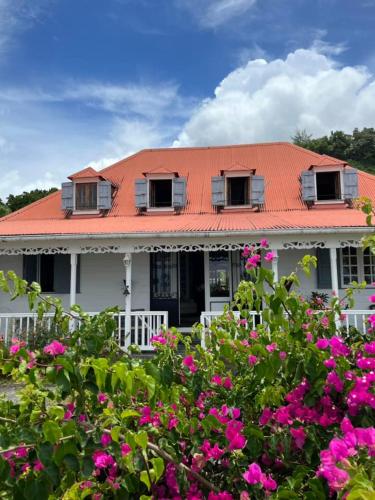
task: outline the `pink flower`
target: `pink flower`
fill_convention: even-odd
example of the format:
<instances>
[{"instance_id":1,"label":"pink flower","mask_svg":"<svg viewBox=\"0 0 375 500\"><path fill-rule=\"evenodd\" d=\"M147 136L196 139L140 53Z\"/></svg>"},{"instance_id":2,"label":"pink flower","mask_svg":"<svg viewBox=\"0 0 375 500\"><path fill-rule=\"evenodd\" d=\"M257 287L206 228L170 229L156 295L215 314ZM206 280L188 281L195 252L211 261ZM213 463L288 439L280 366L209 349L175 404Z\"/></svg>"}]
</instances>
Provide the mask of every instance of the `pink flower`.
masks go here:
<instances>
[{"instance_id":1,"label":"pink flower","mask_svg":"<svg viewBox=\"0 0 375 500\"><path fill-rule=\"evenodd\" d=\"M242 475L246 482L252 485L254 485L260 482L262 477L262 471L260 467L257 463L254 463L250 464L247 471Z\"/></svg>"},{"instance_id":2,"label":"pink flower","mask_svg":"<svg viewBox=\"0 0 375 500\"><path fill-rule=\"evenodd\" d=\"M313 341L313 336L311 332L306 332L306 341L310 343Z\"/></svg>"},{"instance_id":3,"label":"pink flower","mask_svg":"<svg viewBox=\"0 0 375 500\"><path fill-rule=\"evenodd\" d=\"M269 244L268 240L264 238L265 239L261 239L260 244L261 247L263 248L267 248Z\"/></svg>"},{"instance_id":4,"label":"pink flower","mask_svg":"<svg viewBox=\"0 0 375 500\"><path fill-rule=\"evenodd\" d=\"M322 350L326 349L329 345L329 340L324 338L317 340L316 344L315 344L318 349Z\"/></svg>"},{"instance_id":5,"label":"pink flower","mask_svg":"<svg viewBox=\"0 0 375 500\"><path fill-rule=\"evenodd\" d=\"M279 354L279 358L282 360L285 360L287 356L287 353L283 351L282 350Z\"/></svg>"},{"instance_id":6,"label":"pink flower","mask_svg":"<svg viewBox=\"0 0 375 500\"><path fill-rule=\"evenodd\" d=\"M218 375L214 375L211 380L211 383L218 385L222 385L222 380L220 376Z\"/></svg>"},{"instance_id":7,"label":"pink flower","mask_svg":"<svg viewBox=\"0 0 375 500\"><path fill-rule=\"evenodd\" d=\"M97 396L97 399L100 404L101 404L105 403L108 399L108 396L105 394L101 392L99 392Z\"/></svg>"},{"instance_id":8,"label":"pink flower","mask_svg":"<svg viewBox=\"0 0 375 500\"><path fill-rule=\"evenodd\" d=\"M325 316L324 315L321 319L321 324L324 328L328 328L329 324L329 318Z\"/></svg>"},{"instance_id":9,"label":"pink flower","mask_svg":"<svg viewBox=\"0 0 375 500\"><path fill-rule=\"evenodd\" d=\"M176 428L179 422L178 418L176 416L172 416L169 420L168 425L168 430L173 430L171 429Z\"/></svg>"},{"instance_id":10,"label":"pink flower","mask_svg":"<svg viewBox=\"0 0 375 500\"><path fill-rule=\"evenodd\" d=\"M187 367L190 371L191 373L195 373L197 371L197 367L195 364L195 363L194 359L192 355L187 355L183 360L183 365Z\"/></svg>"},{"instance_id":11,"label":"pink flower","mask_svg":"<svg viewBox=\"0 0 375 500\"><path fill-rule=\"evenodd\" d=\"M375 329L375 314L368 316L368 322L370 323L370 327L373 329Z\"/></svg>"},{"instance_id":12,"label":"pink flower","mask_svg":"<svg viewBox=\"0 0 375 500\"><path fill-rule=\"evenodd\" d=\"M264 474L262 474L261 478L261 482L266 491L272 491L277 489L277 484L275 480L270 476L272 475L267 476Z\"/></svg>"},{"instance_id":13,"label":"pink flower","mask_svg":"<svg viewBox=\"0 0 375 500\"><path fill-rule=\"evenodd\" d=\"M245 264L246 269L252 269L258 266L259 262L260 264L261 257L259 254L255 254L253 255L247 259L246 266Z\"/></svg>"},{"instance_id":14,"label":"pink flower","mask_svg":"<svg viewBox=\"0 0 375 500\"><path fill-rule=\"evenodd\" d=\"M115 462L112 456L105 452L100 450L94 452L92 456L95 466L100 469L114 466Z\"/></svg>"},{"instance_id":15,"label":"pink flower","mask_svg":"<svg viewBox=\"0 0 375 500\"><path fill-rule=\"evenodd\" d=\"M34 463L34 471L39 472L37 471L42 471L44 468L44 466L40 460L36 460Z\"/></svg>"},{"instance_id":16,"label":"pink flower","mask_svg":"<svg viewBox=\"0 0 375 500\"><path fill-rule=\"evenodd\" d=\"M333 369L336 368L336 363L334 359L332 357L327 360L324 361L324 366L329 369Z\"/></svg>"},{"instance_id":17,"label":"pink flower","mask_svg":"<svg viewBox=\"0 0 375 500\"><path fill-rule=\"evenodd\" d=\"M126 443L125 443L121 445L121 456L124 457L130 453L132 452L132 448Z\"/></svg>"},{"instance_id":18,"label":"pink flower","mask_svg":"<svg viewBox=\"0 0 375 500\"><path fill-rule=\"evenodd\" d=\"M362 369L365 370L375 370L375 358L368 358L362 357L364 358L360 358L357 362L357 366Z\"/></svg>"},{"instance_id":19,"label":"pink flower","mask_svg":"<svg viewBox=\"0 0 375 500\"><path fill-rule=\"evenodd\" d=\"M264 258L264 260L268 262L272 262L275 258L276 256L275 252L271 251L269 252L267 252Z\"/></svg>"},{"instance_id":20,"label":"pink flower","mask_svg":"<svg viewBox=\"0 0 375 500\"><path fill-rule=\"evenodd\" d=\"M314 311L310 308L309 307L306 311L306 313L308 316L312 316L314 313Z\"/></svg>"},{"instance_id":21,"label":"pink flower","mask_svg":"<svg viewBox=\"0 0 375 500\"><path fill-rule=\"evenodd\" d=\"M367 353L373 355L375 354L375 341L372 341L372 342L364 344L364 349L366 352Z\"/></svg>"},{"instance_id":22,"label":"pink flower","mask_svg":"<svg viewBox=\"0 0 375 500\"><path fill-rule=\"evenodd\" d=\"M252 330L250 333L250 337L253 339L257 339L259 336L258 332L256 330Z\"/></svg>"},{"instance_id":23,"label":"pink flower","mask_svg":"<svg viewBox=\"0 0 375 500\"><path fill-rule=\"evenodd\" d=\"M104 433L101 437L101 443L103 447L107 447L111 442L112 440L111 436L107 433Z\"/></svg>"},{"instance_id":24,"label":"pink flower","mask_svg":"<svg viewBox=\"0 0 375 500\"><path fill-rule=\"evenodd\" d=\"M351 351L349 347L346 346L343 339L339 336L335 336L330 339L330 343L331 353L334 357L342 356L346 357L350 355Z\"/></svg>"},{"instance_id":25,"label":"pink flower","mask_svg":"<svg viewBox=\"0 0 375 500\"><path fill-rule=\"evenodd\" d=\"M22 446L23 447L20 447L16 450L15 455L18 458L26 458L28 455L28 449L26 447Z\"/></svg>"},{"instance_id":26,"label":"pink flower","mask_svg":"<svg viewBox=\"0 0 375 500\"><path fill-rule=\"evenodd\" d=\"M267 424L271 419L273 415L272 409L265 407L259 419L259 425L263 426Z\"/></svg>"},{"instance_id":27,"label":"pink flower","mask_svg":"<svg viewBox=\"0 0 375 500\"><path fill-rule=\"evenodd\" d=\"M208 496L208 500L233 500L233 496L229 493L225 491L223 492L216 493L210 492Z\"/></svg>"},{"instance_id":28,"label":"pink flower","mask_svg":"<svg viewBox=\"0 0 375 500\"><path fill-rule=\"evenodd\" d=\"M369 295L369 300L371 303L375 303L375 294L370 296Z\"/></svg>"},{"instance_id":29,"label":"pink flower","mask_svg":"<svg viewBox=\"0 0 375 500\"><path fill-rule=\"evenodd\" d=\"M337 438L333 438L330 443L329 445L329 449L335 461L340 461L348 457L349 455L348 447L344 442L343 440Z\"/></svg>"},{"instance_id":30,"label":"pink flower","mask_svg":"<svg viewBox=\"0 0 375 500\"><path fill-rule=\"evenodd\" d=\"M11 346L9 350L10 350L10 354L14 355L18 353L18 352L21 348L19 344L15 344Z\"/></svg>"},{"instance_id":31,"label":"pink flower","mask_svg":"<svg viewBox=\"0 0 375 500\"><path fill-rule=\"evenodd\" d=\"M80 485L80 489L87 489L92 487L93 486L93 482L88 480L89 481L83 481Z\"/></svg>"},{"instance_id":32,"label":"pink flower","mask_svg":"<svg viewBox=\"0 0 375 500\"><path fill-rule=\"evenodd\" d=\"M45 346L43 350L44 353L53 356L63 355L65 353L66 347L58 341L54 340L50 344Z\"/></svg>"},{"instance_id":33,"label":"pink flower","mask_svg":"<svg viewBox=\"0 0 375 500\"><path fill-rule=\"evenodd\" d=\"M230 378L231 377L226 377L223 383L223 387L227 389L231 389L233 388L233 384Z\"/></svg>"},{"instance_id":34,"label":"pink flower","mask_svg":"<svg viewBox=\"0 0 375 500\"><path fill-rule=\"evenodd\" d=\"M252 366L256 364L258 360L257 356L253 355L249 355L248 359L248 363Z\"/></svg>"},{"instance_id":35,"label":"pink flower","mask_svg":"<svg viewBox=\"0 0 375 500\"><path fill-rule=\"evenodd\" d=\"M292 428L290 429L290 433L292 436L296 445L298 449L303 449L304 444L306 439L306 435L303 427L301 426L298 428Z\"/></svg>"},{"instance_id":36,"label":"pink flower","mask_svg":"<svg viewBox=\"0 0 375 500\"><path fill-rule=\"evenodd\" d=\"M271 353L277 349L277 343L274 342L266 346L266 350Z\"/></svg>"},{"instance_id":37,"label":"pink flower","mask_svg":"<svg viewBox=\"0 0 375 500\"><path fill-rule=\"evenodd\" d=\"M66 420L71 420L73 416L73 412L71 410L67 410L64 415L63 419Z\"/></svg>"},{"instance_id":38,"label":"pink flower","mask_svg":"<svg viewBox=\"0 0 375 500\"><path fill-rule=\"evenodd\" d=\"M167 343L167 339L161 335L157 335L152 337L151 336L150 342L153 344L158 344L165 345Z\"/></svg>"}]
</instances>

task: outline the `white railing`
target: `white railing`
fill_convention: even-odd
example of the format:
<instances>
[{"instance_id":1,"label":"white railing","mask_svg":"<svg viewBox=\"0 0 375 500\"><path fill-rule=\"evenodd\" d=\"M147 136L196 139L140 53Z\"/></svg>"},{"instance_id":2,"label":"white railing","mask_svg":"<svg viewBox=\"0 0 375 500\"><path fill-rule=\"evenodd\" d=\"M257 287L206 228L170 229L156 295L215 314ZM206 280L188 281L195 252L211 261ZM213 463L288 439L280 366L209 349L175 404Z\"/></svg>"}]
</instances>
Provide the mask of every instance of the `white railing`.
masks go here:
<instances>
[{"instance_id":1,"label":"white railing","mask_svg":"<svg viewBox=\"0 0 375 500\"><path fill-rule=\"evenodd\" d=\"M368 319L370 315L375 315L375 310L342 310L343 317L341 320L341 326L346 328L353 327L362 333L366 333L369 327Z\"/></svg>"},{"instance_id":2,"label":"white railing","mask_svg":"<svg viewBox=\"0 0 375 500\"><path fill-rule=\"evenodd\" d=\"M205 328L210 328L212 321L222 316L224 311L206 311L201 313L200 322ZM255 329L258 324L262 324L263 320L262 318L262 314L255 311L249 311L249 316L247 320L250 327L251 328ZM240 319L240 313L237 311L231 311L227 313L230 315L233 314L234 318Z\"/></svg>"},{"instance_id":3,"label":"white railing","mask_svg":"<svg viewBox=\"0 0 375 500\"><path fill-rule=\"evenodd\" d=\"M129 322L126 321L126 313L124 312L114 315L117 322L117 328L115 334L121 348L125 349L133 344L138 346L143 351L148 351L153 350L150 340L152 336L158 335L164 326L168 327L168 312L162 311L135 311L130 313ZM31 336L44 331L47 333L53 331L54 327L54 313L46 313L40 321L36 313L0 313L0 337L2 337L5 343L9 343L12 338L21 338L27 342ZM99 313L92 312L88 315L93 316Z\"/></svg>"}]
</instances>

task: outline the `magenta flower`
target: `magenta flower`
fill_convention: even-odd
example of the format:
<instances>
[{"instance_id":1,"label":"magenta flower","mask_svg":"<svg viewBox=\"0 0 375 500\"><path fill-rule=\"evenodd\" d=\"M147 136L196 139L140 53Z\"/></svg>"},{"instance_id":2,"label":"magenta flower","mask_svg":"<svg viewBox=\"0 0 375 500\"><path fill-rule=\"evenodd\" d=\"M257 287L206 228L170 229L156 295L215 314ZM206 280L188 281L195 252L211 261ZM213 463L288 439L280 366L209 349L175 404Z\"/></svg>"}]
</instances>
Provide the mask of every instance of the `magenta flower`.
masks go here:
<instances>
[{"instance_id":1,"label":"magenta flower","mask_svg":"<svg viewBox=\"0 0 375 500\"><path fill-rule=\"evenodd\" d=\"M260 480L265 490L269 491L273 491L277 489L277 484L275 480L270 476L272 475L267 476L264 474L262 474L261 479L262 480Z\"/></svg>"},{"instance_id":2,"label":"magenta flower","mask_svg":"<svg viewBox=\"0 0 375 500\"><path fill-rule=\"evenodd\" d=\"M277 348L277 343L274 342L266 346L266 350L271 353L274 352Z\"/></svg>"},{"instance_id":3,"label":"magenta flower","mask_svg":"<svg viewBox=\"0 0 375 500\"><path fill-rule=\"evenodd\" d=\"M286 359L287 355L287 353L283 351L282 350L279 354L279 357L282 361Z\"/></svg>"},{"instance_id":4,"label":"magenta flower","mask_svg":"<svg viewBox=\"0 0 375 500\"><path fill-rule=\"evenodd\" d=\"M316 344L315 344L318 349L323 350L327 349L329 345L329 340L324 338L317 340Z\"/></svg>"},{"instance_id":5,"label":"magenta flower","mask_svg":"<svg viewBox=\"0 0 375 500\"><path fill-rule=\"evenodd\" d=\"M360 369L367 370L375 370L375 358L368 358L362 357L357 361L357 365Z\"/></svg>"},{"instance_id":6,"label":"magenta flower","mask_svg":"<svg viewBox=\"0 0 375 500\"><path fill-rule=\"evenodd\" d=\"M264 238L262 240L261 238L260 245L263 248L267 248L269 244L268 240Z\"/></svg>"},{"instance_id":7,"label":"magenta flower","mask_svg":"<svg viewBox=\"0 0 375 500\"><path fill-rule=\"evenodd\" d=\"M164 336L160 335L156 335L152 337L151 336L150 342L153 344L165 345L167 343L167 339Z\"/></svg>"},{"instance_id":8,"label":"magenta flower","mask_svg":"<svg viewBox=\"0 0 375 500\"><path fill-rule=\"evenodd\" d=\"M259 425L263 426L267 424L271 419L273 415L272 409L265 407L259 419Z\"/></svg>"},{"instance_id":9,"label":"magenta flower","mask_svg":"<svg viewBox=\"0 0 375 500\"><path fill-rule=\"evenodd\" d=\"M18 352L21 348L19 344L15 344L11 346L9 350L10 352L10 354L14 355L18 353Z\"/></svg>"},{"instance_id":10,"label":"magenta flower","mask_svg":"<svg viewBox=\"0 0 375 500\"><path fill-rule=\"evenodd\" d=\"M108 399L108 396L105 394L101 392L99 392L97 396L97 399L100 404L101 404L105 403Z\"/></svg>"},{"instance_id":11,"label":"magenta flower","mask_svg":"<svg viewBox=\"0 0 375 500\"><path fill-rule=\"evenodd\" d=\"M195 361L192 355L189 355L185 357L182 362L184 366L188 368L189 369L191 373L195 373L197 370L198 369L196 365L195 366Z\"/></svg>"},{"instance_id":12,"label":"magenta flower","mask_svg":"<svg viewBox=\"0 0 375 500\"><path fill-rule=\"evenodd\" d=\"M304 444L306 439L306 435L303 427L301 426L298 428L292 428L290 429L290 433L292 436L294 440L295 444L299 449L303 449Z\"/></svg>"},{"instance_id":13,"label":"magenta flower","mask_svg":"<svg viewBox=\"0 0 375 500\"><path fill-rule=\"evenodd\" d=\"M324 366L329 369L333 369L336 368L336 363L334 359L332 357L327 360L324 361Z\"/></svg>"},{"instance_id":14,"label":"magenta flower","mask_svg":"<svg viewBox=\"0 0 375 500\"><path fill-rule=\"evenodd\" d=\"M259 264L261 260L261 256L259 254L255 254L248 258L245 267L247 269L252 269L256 268Z\"/></svg>"},{"instance_id":15,"label":"magenta flower","mask_svg":"<svg viewBox=\"0 0 375 500\"><path fill-rule=\"evenodd\" d=\"M171 429L176 428L179 422L178 418L175 416L171 416L168 423L168 430L173 430Z\"/></svg>"},{"instance_id":16,"label":"magenta flower","mask_svg":"<svg viewBox=\"0 0 375 500\"><path fill-rule=\"evenodd\" d=\"M233 384L230 378L231 377L226 377L223 383L223 387L227 389L231 389L233 388Z\"/></svg>"},{"instance_id":17,"label":"magenta flower","mask_svg":"<svg viewBox=\"0 0 375 500\"><path fill-rule=\"evenodd\" d=\"M373 314L368 317L368 322L370 323L370 327L373 329L375 329L375 314Z\"/></svg>"},{"instance_id":18,"label":"magenta flower","mask_svg":"<svg viewBox=\"0 0 375 500\"><path fill-rule=\"evenodd\" d=\"M375 354L375 341L372 341L372 342L364 344L364 349L368 354L373 355Z\"/></svg>"},{"instance_id":19,"label":"magenta flower","mask_svg":"<svg viewBox=\"0 0 375 500\"><path fill-rule=\"evenodd\" d=\"M63 355L65 353L66 347L58 341L54 340L50 344L45 346L43 350L44 353L53 356Z\"/></svg>"},{"instance_id":20,"label":"magenta flower","mask_svg":"<svg viewBox=\"0 0 375 500\"><path fill-rule=\"evenodd\" d=\"M86 480L88 481L83 481L80 485L80 489L87 489L92 487L94 483L92 481Z\"/></svg>"},{"instance_id":21,"label":"magenta flower","mask_svg":"<svg viewBox=\"0 0 375 500\"><path fill-rule=\"evenodd\" d=\"M257 463L254 463L250 464L247 471L242 475L246 482L252 485L254 485L260 482L262 477L262 471L260 467Z\"/></svg>"},{"instance_id":22,"label":"magenta flower","mask_svg":"<svg viewBox=\"0 0 375 500\"><path fill-rule=\"evenodd\" d=\"M121 456L124 457L130 453L132 452L132 448L126 443L125 443L121 445Z\"/></svg>"},{"instance_id":23,"label":"magenta flower","mask_svg":"<svg viewBox=\"0 0 375 500\"><path fill-rule=\"evenodd\" d=\"M37 472L42 471L44 468L44 466L40 460L36 460L34 463L34 467L33 470Z\"/></svg>"},{"instance_id":24,"label":"magenta flower","mask_svg":"<svg viewBox=\"0 0 375 500\"><path fill-rule=\"evenodd\" d=\"M375 303L375 294L370 296L369 295L369 300L371 303Z\"/></svg>"},{"instance_id":25,"label":"magenta flower","mask_svg":"<svg viewBox=\"0 0 375 500\"><path fill-rule=\"evenodd\" d=\"M306 341L310 343L313 341L313 336L311 332L306 332Z\"/></svg>"},{"instance_id":26,"label":"magenta flower","mask_svg":"<svg viewBox=\"0 0 375 500\"><path fill-rule=\"evenodd\" d=\"M115 462L112 456L104 451L98 450L93 453L92 458L96 467L100 469L101 469L114 466Z\"/></svg>"},{"instance_id":27,"label":"magenta flower","mask_svg":"<svg viewBox=\"0 0 375 500\"><path fill-rule=\"evenodd\" d=\"M258 332L256 330L252 330L250 333L250 337L253 339L257 339L259 336Z\"/></svg>"},{"instance_id":28,"label":"magenta flower","mask_svg":"<svg viewBox=\"0 0 375 500\"><path fill-rule=\"evenodd\" d=\"M222 380L220 376L218 375L214 375L211 380L211 383L218 385L222 385Z\"/></svg>"},{"instance_id":29,"label":"magenta flower","mask_svg":"<svg viewBox=\"0 0 375 500\"><path fill-rule=\"evenodd\" d=\"M253 355L249 355L248 359L248 363L252 366L256 364L258 360L257 356Z\"/></svg>"},{"instance_id":30,"label":"magenta flower","mask_svg":"<svg viewBox=\"0 0 375 500\"><path fill-rule=\"evenodd\" d=\"M103 447L107 447L111 442L112 440L111 436L108 433L104 433L101 437L101 444Z\"/></svg>"},{"instance_id":31,"label":"magenta flower","mask_svg":"<svg viewBox=\"0 0 375 500\"><path fill-rule=\"evenodd\" d=\"M268 262L272 262L275 258L276 256L275 252L271 251L267 252L264 258L264 260Z\"/></svg>"},{"instance_id":32,"label":"magenta flower","mask_svg":"<svg viewBox=\"0 0 375 500\"><path fill-rule=\"evenodd\" d=\"M350 355L351 351L349 347L346 346L343 339L339 336L335 336L330 339L330 343L331 353L334 357L342 356L346 357Z\"/></svg>"}]
</instances>

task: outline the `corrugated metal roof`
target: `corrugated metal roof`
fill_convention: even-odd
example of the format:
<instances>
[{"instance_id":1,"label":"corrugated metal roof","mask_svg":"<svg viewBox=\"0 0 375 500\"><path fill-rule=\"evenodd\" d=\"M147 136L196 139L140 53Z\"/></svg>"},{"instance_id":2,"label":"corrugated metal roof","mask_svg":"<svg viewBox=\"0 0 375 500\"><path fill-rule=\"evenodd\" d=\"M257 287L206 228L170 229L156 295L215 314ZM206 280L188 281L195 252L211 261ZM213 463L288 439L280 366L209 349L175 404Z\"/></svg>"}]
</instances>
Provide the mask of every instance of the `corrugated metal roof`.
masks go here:
<instances>
[{"instance_id":1,"label":"corrugated metal roof","mask_svg":"<svg viewBox=\"0 0 375 500\"><path fill-rule=\"evenodd\" d=\"M341 227L358 227L365 226L364 216L359 211L347 208L317 209L309 210L301 198L300 174L312 165L342 164L342 161L318 154L287 143L268 143L251 145L198 148L179 148L144 150L103 170L98 173L118 186L111 211L104 217L73 216L67 220L61 208L61 193L57 192L23 209L0 220L0 235L73 234L133 233L227 231L238 231ZM260 212L218 213L211 203L211 178L224 170L229 170L235 165L256 170L256 174L265 176L265 203ZM177 215L139 215L135 207L134 194L134 179L143 178L143 173L160 170L174 172L187 179L187 206ZM375 200L375 176L359 171L359 194Z\"/></svg>"}]
</instances>

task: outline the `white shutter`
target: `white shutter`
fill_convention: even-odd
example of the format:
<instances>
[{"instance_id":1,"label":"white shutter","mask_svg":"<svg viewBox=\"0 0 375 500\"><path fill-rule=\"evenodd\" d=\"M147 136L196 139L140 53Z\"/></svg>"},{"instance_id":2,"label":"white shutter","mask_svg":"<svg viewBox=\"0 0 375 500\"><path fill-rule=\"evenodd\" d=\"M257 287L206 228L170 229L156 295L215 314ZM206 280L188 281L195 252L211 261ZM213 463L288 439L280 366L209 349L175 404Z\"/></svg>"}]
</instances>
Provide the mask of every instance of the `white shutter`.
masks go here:
<instances>
[{"instance_id":1,"label":"white shutter","mask_svg":"<svg viewBox=\"0 0 375 500\"><path fill-rule=\"evenodd\" d=\"M316 199L315 182L315 173L311 171L304 171L301 173L302 189L302 197L303 201L315 201Z\"/></svg>"},{"instance_id":2,"label":"white shutter","mask_svg":"<svg viewBox=\"0 0 375 500\"><path fill-rule=\"evenodd\" d=\"M251 203L254 204L264 204L264 195L265 187L264 176L260 176L254 175L251 178Z\"/></svg>"},{"instance_id":3,"label":"white shutter","mask_svg":"<svg viewBox=\"0 0 375 500\"><path fill-rule=\"evenodd\" d=\"M211 186L212 190L212 205L215 206L224 206L225 204L225 178L222 176L216 176L212 178Z\"/></svg>"},{"instance_id":4,"label":"white shutter","mask_svg":"<svg viewBox=\"0 0 375 500\"><path fill-rule=\"evenodd\" d=\"M100 181L98 184L98 209L101 210L110 210L112 206L112 187L111 182L107 181Z\"/></svg>"},{"instance_id":5,"label":"white shutter","mask_svg":"<svg viewBox=\"0 0 375 500\"><path fill-rule=\"evenodd\" d=\"M186 178L182 177L177 177L179 178L174 178L172 182L173 186L173 197L172 206L176 208L181 208L186 206Z\"/></svg>"},{"instance_id":6,"label":"white shutter","mask_svg":"<svg viewBox=\"0 0 375 500\"><path fill-rule=\"evenodd\" d=\"M137 208L147 208L147 179L136 179L135 182L135 204Z\"/></svg>"},{"instance_id":7,"label":"white shutter","mask_svg":"<svg viewBox=\"0 0 375 500\"><path fill-rule=\"evenodd\" d=\"M358 189L358 174L357 170L353 169L343 170L343 199L347 200L351 200L357 198L358 198L359 194Z\"/></svg>"},{"instance_id":8,"label":"white shutter","mask_svg":"<svg viewBox=\"0 0 375 500\"><path fill-rule=\"evenodd\" d=\"M62 184L62 196L61 194L62 200L62 210L73 210L74 206L73 199L73 183L71 182L65 182L63 183Z\"/></svg>"}]
</instances>

